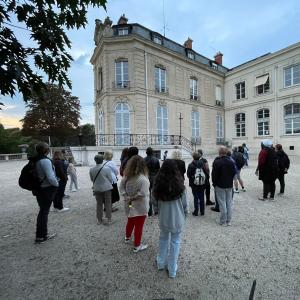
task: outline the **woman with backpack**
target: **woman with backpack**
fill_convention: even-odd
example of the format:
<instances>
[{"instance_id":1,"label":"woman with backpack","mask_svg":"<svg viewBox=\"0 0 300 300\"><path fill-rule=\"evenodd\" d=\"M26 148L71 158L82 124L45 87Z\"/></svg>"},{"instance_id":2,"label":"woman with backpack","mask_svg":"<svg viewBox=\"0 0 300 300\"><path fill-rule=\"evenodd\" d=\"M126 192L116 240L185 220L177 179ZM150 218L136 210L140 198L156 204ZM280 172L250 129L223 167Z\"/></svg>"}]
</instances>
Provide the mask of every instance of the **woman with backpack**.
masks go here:
<instances>
[{"instance_id":1,"label":"woman with backpack","mask_svg":"<svg viewBox=\"0 0 300 300\"><path fill-rule=\"evenodd\" d=\"M180 250L181 236L188 210L186 191L182 177L174 160L166 159L163 164L155 179L153 191L153 204L155 209L158 213L160 233L159 242L159 249L156 260L158 269L159 270L167 269L170 278L175 278L178 266L177 265Z\"/></svg>"},{"instance_id":2,"label":"woman with backpack","mask_svg":"<svg viewBox=\"0 0 300 300\"><path fill-rule=\"evenodd\" d=\"M191 187L194 199L194 212L192 213L195 217L199 215L199 205L200 207L200 215L205 215L205 210L204 191L206 187L208 178L209 169L208 162L204 163L204 161L200 160L200 156L199 152L192 153L193 161L188 165L187 176L189 180L189 186Z\"/></svg>"},{"instance_id":3,"label":"woman with backpack","mask_svg":"<svg viewBox=\"0 0 300 300\"><path fill-rule=\"evenodd\" d=\"M150 183L148 177L148 172L146 164L143 158L137 155L133 155L129 160L124 171L124 176L121 181L119 188L120 196L124 200L125 208L125 212L128 218L126 227L125 244L130 242L133 230L134 230L134 247L133 252L137 253L138 252L147 249L148 245L141 243L144 224L149 211L149 189Z\"/></svg>"}]
</instances>

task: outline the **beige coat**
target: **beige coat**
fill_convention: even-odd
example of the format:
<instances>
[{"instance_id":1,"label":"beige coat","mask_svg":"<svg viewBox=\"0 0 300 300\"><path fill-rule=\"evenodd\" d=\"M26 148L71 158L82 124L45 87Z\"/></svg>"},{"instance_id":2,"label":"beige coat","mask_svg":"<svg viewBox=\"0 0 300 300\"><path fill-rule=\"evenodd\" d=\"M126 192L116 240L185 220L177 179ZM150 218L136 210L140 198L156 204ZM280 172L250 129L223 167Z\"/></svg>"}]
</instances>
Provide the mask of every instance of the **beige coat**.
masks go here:
<instances>
[{"instance_id":1,"label":"beige coat","mask_svg":"<svg viewBox=\"0 0 300 300\"><path fill-rule=\"evenodd\" d=\"M122 178L119 188L121 199L124 199L125 211L127 217L143 216L148 214L149 206L149 189L150 183L147 177L143 175L138 176L127 180L126 176Z\"/></svg>"}]
</instances>

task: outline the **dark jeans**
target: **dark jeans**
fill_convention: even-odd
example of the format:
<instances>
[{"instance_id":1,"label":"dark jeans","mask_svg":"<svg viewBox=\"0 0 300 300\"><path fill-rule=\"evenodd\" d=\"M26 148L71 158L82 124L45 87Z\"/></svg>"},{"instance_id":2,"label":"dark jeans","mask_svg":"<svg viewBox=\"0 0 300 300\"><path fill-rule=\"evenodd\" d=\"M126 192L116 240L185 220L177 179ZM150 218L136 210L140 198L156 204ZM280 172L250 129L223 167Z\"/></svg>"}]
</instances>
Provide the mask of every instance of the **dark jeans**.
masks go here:
<instances>
[{"instance_id":1,"label":"dark jeans","mask_svg":"<svg viewBox=\"0 0 300 300\"><path fill-rule=\"evenodd\" d=\"M216 191L214 192L215 196L215 209L218 210L219 210L219 204L217 198Z\"/></svg>"},{"instance_id":2,"label":"dark jeans","mask_svg":"<svg viewBox=\"0 0 300 300\"><path fill-rule=\"evenodd\" d=\"M285 180L284 178L285 174L283 173L279 173L278 178L278 179L280 183L280 193L282 193L283 195L285 188Z\"/></svg>"},{"instance_id":3,"label":"dark jeans","mask_svg":"<svg viewBox=\"0 0 300 300\"><path fill-rule=\"evenodd\" d=\"M203 216L205 211L204 194L204 189L196 188L192 188L192 192L194 197L194 214L197 215L198 215L199 209L199 203L200 205L200 212Z\"/></svg>"},{"instance_id":4,"label":"dark jeans","mask_svg":"<svg viewBox=\"0 0 300 300\"><path fill-rule=\"evenodd\" d=\"M53 186L49 186L51 187L42 188L38 191L35 192L36 198L40 209L37 218L36 234L36 238L44 238L47 236L48 232L47 230L48 216L51 205L54 200L57 190L57 188Z\"/></svg>"},{"instance_id":5,"label":"dark jeans","mask_svg":"<svg viewBox=\"0 0 300 300\"><path fill-rule=\"evenodd\" d=\"M209 181L208 183L205 187L206 202L206 203L210 202L210 191L211 187Z\"/></svg>"},{"instance_id":6,"label":"dark jeans","mask_svg":"<svg viewBox=\"0 0 300 300\"><path fill-rule=\"evenodd\" d=\"M59 186L57 190L57 192L54 199L53 204L54 208L59 209L63 209L63 200L66 184L67 182L59 180Z\"/></svg>"},{"instance_id":7,"label":"dark jeans","mask_svg":"<svg viewBox=\"0 0 300 300\"><path fill-rule=\"evenodd\" d=\"M270 193L270 198L274 198L275 190L276 188L275 181L269 182L263 181L263 197L266 198L267 198L269 193Z\"/></svg>"}]
</instances>

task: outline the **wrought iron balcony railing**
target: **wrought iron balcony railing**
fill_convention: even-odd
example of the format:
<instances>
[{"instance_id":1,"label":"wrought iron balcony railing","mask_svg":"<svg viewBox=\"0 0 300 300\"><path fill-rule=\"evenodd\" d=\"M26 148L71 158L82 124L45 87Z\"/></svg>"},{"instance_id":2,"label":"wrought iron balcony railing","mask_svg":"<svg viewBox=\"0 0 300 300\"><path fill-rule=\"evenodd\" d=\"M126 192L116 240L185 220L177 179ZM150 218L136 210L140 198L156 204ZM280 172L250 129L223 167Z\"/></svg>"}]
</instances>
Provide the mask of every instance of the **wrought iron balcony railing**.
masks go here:
<instances>
[{"instance_id":1,"label":"wrought iron balcony railing","mask_svg":"<svg viewBox=\"0 0 300 300\"><path fill-rule=\"evenodd\" d=\"M130 87L130 81L114 81L112 84L113 88L116 89L129 89Z\"/></svg>"}]
</instances>

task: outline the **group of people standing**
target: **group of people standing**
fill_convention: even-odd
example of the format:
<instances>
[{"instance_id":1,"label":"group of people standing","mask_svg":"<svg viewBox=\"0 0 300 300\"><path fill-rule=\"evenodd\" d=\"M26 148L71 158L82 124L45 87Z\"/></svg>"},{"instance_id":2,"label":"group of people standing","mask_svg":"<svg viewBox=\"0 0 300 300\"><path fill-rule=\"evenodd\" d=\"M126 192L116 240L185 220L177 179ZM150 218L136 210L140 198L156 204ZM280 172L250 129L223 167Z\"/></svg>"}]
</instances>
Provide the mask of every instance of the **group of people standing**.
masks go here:
<instances>
[{"instance_id":1,"label":"group of people standing","mask_svg":"<svg viewBox=\"0 0 300 300\"><path fill-rule=\"evenodd\" d=\"M172 279L176 276L181 237L188 211L187 190L184 183L186 174L193 194L194 204L193 216L205 216L205 205L216 205L210 209L221 212L217 223L222 226L230 226L232 217L232 205L234 192L238 192L238 182L241 186L241 190L246 191L240 175L241 170L249 158L247 146L245 145L233 149L232 153L224 146L219 147L219 154L213 162L211 172L207 161L203 156L202 149L192 153L193 161L188 165L187 170L180 149L173 149L170 160L165 157L162 164L155 156L152 147L147 148L145 158L139 156L139 148L133 147L124 149L121 156L121 164L119 170L112 159L114 154L110 151L106 151L103 155L99 154L94 157L96 165L90 169L89 173L93 188L93 193L96 199L96 218L99 225L109 225L113 223L112 212L118 209L112 205L120 200L124 203L127 219L124 242L129 243L133 242L133 249L135 253L147 249L148 245L142 242L143 229L147 216L158 215L160 232L158 251L156 259L158 270L166 269ZM55 235L48 235L47 224L49 211L52 201L57 212L69 210L63 204L64 193L68 177L67 173L76 172L72 159L67 164L61 153L55 151L52 162L47 156L50 148L46 143L39 143L36 147L39 158L37 162L37 172L41 182L41 188L35 193L40 209L37 220L36 243L43 243ZM275 187L275 179L279 178L281 186L280 193L284 194L284 177L289 167L289 159L282 149L281 145L276 145L276 151L272 146L272 142L265 140L262 144L256 172L263 184L263 201L270 193L270 200L274 199ZM72 183L70 189L78 190L77 177L71 176ZM210 201L211 193L210 180L214 188L215 196L215 202ZM118 174L123 176L118 187ZM245 147L248 153L245 159Z\"/></svg>"}]
</instances>

